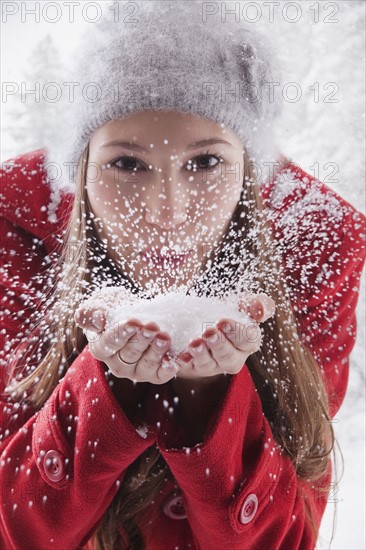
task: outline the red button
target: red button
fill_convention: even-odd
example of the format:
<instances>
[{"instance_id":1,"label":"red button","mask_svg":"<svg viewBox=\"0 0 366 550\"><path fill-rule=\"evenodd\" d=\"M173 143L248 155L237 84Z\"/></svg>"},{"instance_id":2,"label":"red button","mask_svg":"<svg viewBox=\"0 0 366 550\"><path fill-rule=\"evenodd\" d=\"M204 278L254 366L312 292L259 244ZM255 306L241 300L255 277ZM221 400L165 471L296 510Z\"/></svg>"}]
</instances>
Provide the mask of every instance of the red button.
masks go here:
<instances>
[{"instance_id":1,"label":"red button","mask_svg":"<svg viewBox=\"0 0 366 550\"><path fill-rule=\"evenodd\" d=\"M185 519L187 516L185 512L183 497L175 494L175 496L173 495L169 496L164 505L163 509L165 514L169 517L173 519Z\"/></svg>"},{"instance_id":2,"label":"red button","mask_svg":"<svg viewBox=\"0 0 366 550\"><path fill-rule=\"evenodd\" d=\"M240 520L241 523L246 524L250 522L256 513L258 506L258 501L257 496L253 493L248 496L244 502L241 509Z\"/></svg>"},{"instance_id":3,"label":"red button","mask_svg":"<svg viewBox=\"0 0 366 550\"><path fill-rule=\"evenodd\" d=\"M61 453L55 450L49 450L44 457L43 464L44 470L48 478L52 481L57 482L64 478L64 459Z\"/></svg>"}]
</instances>

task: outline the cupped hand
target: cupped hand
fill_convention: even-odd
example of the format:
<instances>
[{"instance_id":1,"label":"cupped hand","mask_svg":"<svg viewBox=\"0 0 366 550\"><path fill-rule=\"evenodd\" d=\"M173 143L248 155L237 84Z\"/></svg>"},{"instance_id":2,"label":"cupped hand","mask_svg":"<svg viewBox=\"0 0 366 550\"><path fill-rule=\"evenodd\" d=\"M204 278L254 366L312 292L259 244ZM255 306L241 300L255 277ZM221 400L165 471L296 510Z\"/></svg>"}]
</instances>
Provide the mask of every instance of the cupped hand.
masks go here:
<instances>
[{"instance_id":1,"label":"cupped hand","mask_svg":"<svg viewBox=\"0 0 366 550\"><path fill-rule=\"evenodd\" d=\"M216 322L216 328L209 328L200 338L192 340L188 347L188 352L179 353L176 359L181 368L177 373L177 378L198 379L210 377L225 373L236 374L242 369L248 357L260 349L262 341L262 333L259 324L273 316L275 312L275 302L265 293L245 295L239 300L239 310L247 312L251 319L251 323L241 323L235 320L226 318ZM226 328L229 323L230 327L227 332Z\"/></svg>"},{"instance_id":2,"label":"cupped hand","mask_svg":"<svg viewBox=\"0 0 366 550\"><path fill-rule=\"evenodd\" d=\"M75 313L74 318L77 325L84 329L84 334L88 340L90 352L96 359L105 363L116 378L125 378L138 382L149 382L157 385L166 383L175 376L180 367L169 361L167 353L170 347L171 341L169 334L160 331L159 326L153 322L142 324L138 319L130 319L125 322L118 322L106 328L107 312L100 308L83 308L81 305ZM127 365L120 360L119 353L124 362L132 364Z\"/></svg>"}]
</instances>

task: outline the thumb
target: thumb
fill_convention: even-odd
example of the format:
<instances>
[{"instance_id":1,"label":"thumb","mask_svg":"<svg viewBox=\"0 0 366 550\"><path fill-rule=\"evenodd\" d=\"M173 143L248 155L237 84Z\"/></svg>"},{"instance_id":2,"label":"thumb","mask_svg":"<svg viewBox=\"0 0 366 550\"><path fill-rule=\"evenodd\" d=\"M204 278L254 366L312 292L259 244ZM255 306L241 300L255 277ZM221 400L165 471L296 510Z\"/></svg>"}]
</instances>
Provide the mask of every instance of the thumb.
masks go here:
<instances>
[{"instance_id":1,"label":"thumb","mask_svg":"<svg viewBox=\"0 0 366 550\"><path fill-rule=\"evenodd\" d=\"M271 297L264 293L260 293L256 294L244 294L239 301L239 311L245 311L257 322L263 322L265 321L274 315L276 307L274 301Z\"/></svg>"},{"instance_id":2,"label":"thumb","mask_svg":"<svg viewBox=\"0 0 366 550\"><path fill-rule=\"evenodd\" d=\"M81 328L85 329L89 329L93 330L93 328L103 332L106 321L106 313L103 309L92 307L94 308L86 308L81 306L74 312L74 320Z\"/></svg>"}]
</instances>

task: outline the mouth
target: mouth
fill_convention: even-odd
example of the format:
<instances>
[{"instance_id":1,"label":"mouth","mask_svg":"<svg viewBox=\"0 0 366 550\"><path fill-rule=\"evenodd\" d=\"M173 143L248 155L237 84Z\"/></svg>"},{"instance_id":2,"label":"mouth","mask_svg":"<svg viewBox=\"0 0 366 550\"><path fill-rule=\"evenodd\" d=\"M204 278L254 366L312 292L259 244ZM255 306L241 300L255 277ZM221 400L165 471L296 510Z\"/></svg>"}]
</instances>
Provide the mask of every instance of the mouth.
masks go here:
<instances>
[{"instance_id":1,"label":"mouth","mask_svg":"<svg viewBox=\"0 0 366 550\"><path fill-rule=\"evenodd\" d=\"M141 256L147 261L156 265L168 267L178 267L182 265L192 256L193 250L187 250L183 251L180 249L169 249L166 247L161 248L148 249L141 251Z\"/></svg>"}]
</instances>

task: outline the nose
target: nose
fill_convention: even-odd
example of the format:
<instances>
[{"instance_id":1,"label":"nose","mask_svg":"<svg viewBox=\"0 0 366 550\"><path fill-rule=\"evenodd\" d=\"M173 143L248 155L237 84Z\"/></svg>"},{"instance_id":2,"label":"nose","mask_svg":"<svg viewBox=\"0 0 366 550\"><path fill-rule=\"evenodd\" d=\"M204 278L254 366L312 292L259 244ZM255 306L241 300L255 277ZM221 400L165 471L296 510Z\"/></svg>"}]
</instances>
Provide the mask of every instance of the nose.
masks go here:
<instances>
[{"instance_id":1,"label":"nose","mask_svg":"<svg viewBox=\"0 0 366 550\"><path fill-rule=\"evenodd\" d=\"M150 194L150 200L148 204L145 208L145 220L149 223L163 229L179 228L187 221L187 208L184 203L184 198L179 184L170 177L166 185L163 178L160 185L154 185L154 190Z\"/></svg>"},{"instance_id":2,"label":"nose","mask_svg":"<svg viewBox=\"0 0 366 550\"><path fill-rule=\"evenodd\" d=\"M151 212L150 208L145 207L145 218L148 223L152 225L155 225L163 229L179 228L187 221L187 216L183 212L179 213L165 213L164 204L161 210L157 212Z\"/></svg>"}]
</instances>

